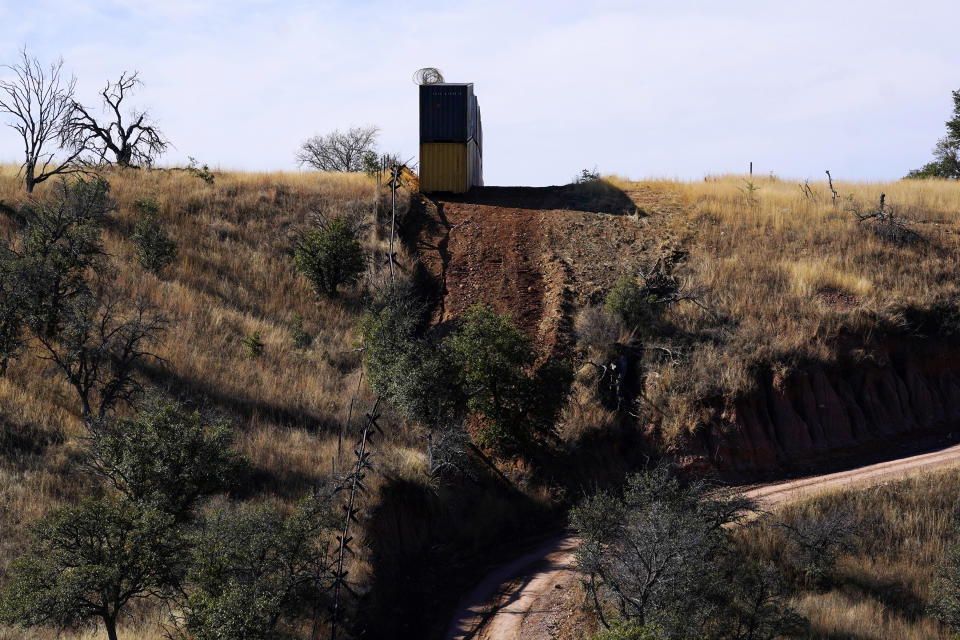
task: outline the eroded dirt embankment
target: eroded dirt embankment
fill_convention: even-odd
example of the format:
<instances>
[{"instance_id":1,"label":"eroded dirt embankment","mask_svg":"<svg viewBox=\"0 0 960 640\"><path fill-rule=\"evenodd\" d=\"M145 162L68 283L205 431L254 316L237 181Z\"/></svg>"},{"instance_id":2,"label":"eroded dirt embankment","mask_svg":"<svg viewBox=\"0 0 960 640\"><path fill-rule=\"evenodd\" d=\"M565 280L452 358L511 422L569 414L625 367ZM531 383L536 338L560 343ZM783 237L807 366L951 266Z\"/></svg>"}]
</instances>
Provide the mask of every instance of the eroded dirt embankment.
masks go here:
<instances>
[{"instance_id":1,"label":"eroded dirt embankment","mask_svg":"<svg viewBox=\"0 0 960 640\"><path fill-rule=\"evenodd\" d=\"M662 217L682 206L672 194L642 185L628 194L610 187L608 192L585 194L574 186L541 188L485 188L460 196L438 196L421 200L418 224L414 231L417 253L438 294L434 321L440 324L453 320L472 304L482 302L511 315L519 327L533 339L542 353L566 353L572 345L572 316L574 309L598 303L624 269L649 262L672 243ZM782 475L806 472L835 457L869 456L932 434L944 435L960 426L960 346L931 337L846 338L846 344L838 343L836 364L806 364L787 377L760 373L755 391L739 398L716 400L712 423L673 451L689 468L734 473L746 479L756 473ZM654 214L648 217L631 213L640 210Z\"/></svg>"},{"instance_id":2,"label":"eroded dirt embankment","mask_svg":"<svg viewBox=\"0 0 960 640\"><path fill-rule=\"evenodd\" d=\"M949 433L960 426L960 347L937 343L935 339L891 340L881 347L872 347L869 358L849 359L833 366L809 365L785 379L772 376L762 377L755 392L727 404L713 425L702 431L694 445L715 469L746 473L764 472L861 453L868 454L882 446L909 445L922 437Z\"/></svg>"},{"instance_id":3,"label":"eroded dirt embankment","mask_svg":"<svg viewBox=\"0 0 960 640\"><path fill-rule=\"evenodd\" d=\"M675 206L672 195L643 186L629 196L611 186L598 193L583 194L576 186L536 188L510 187L477 189L464 196L438 196L427 198L416 204L417 223L412 227L417 255L437 290L436 324L454 320L473 304L484 303L501 313L509 313L519 328L529 335L544 354L563 352L571 345L572 309L599 301L627 265L639 264L660 239L648 232L649 221L635 214L639 202L648 209Z\"/></svg>"},{"instance_id":4,"label":"eroded dirt embankment","mask_svg":"<svg viewBox=\"0 0 960 640\"><path fill-rule=\"evenodd\" d=\"M427 198L420 203L419 221L409 229L424 271L436 288L437 300L434 322L441 325L458 317L467 307L480 301L510 315L544 353L565 352L572 344L572 310L600 302L623 269L650 263L674 244L668 229L658 225L657 211L670 211L681 205L669 194L645 187L626 194L610 193L604 208L578 201L576 191L568 188L530 189L485 189L465 195ZM733 472L748 482L766 476L795 476L830 467L829 461L843 456L848 467L865 464L872 457L901 457L916 451L916 441L960 427L960 346L930 336L861 341L855 348L838 347L836 364L807 364L789 376L759 375L755 391L737 399L716 402L713 422L674 452L693 469ZM453 637L537 637L529 630L548 628L529 615L543 606L528 606L514 584L496 602L509 604L485 632L478 634L475 627L453 627ZM549 548L545 556L557 570L571 575L570 548ZM472 615L483 617L489 601L478 595ZM555 595L559 591L549 578L536 582ZM517 636L517 620L533 621ZM649 218L630 213L638 208L655 214ZM948 462L960 459L960 451L951 449ZM778 494L795 492L777 485Z\"/></svg>"}]
</instances>

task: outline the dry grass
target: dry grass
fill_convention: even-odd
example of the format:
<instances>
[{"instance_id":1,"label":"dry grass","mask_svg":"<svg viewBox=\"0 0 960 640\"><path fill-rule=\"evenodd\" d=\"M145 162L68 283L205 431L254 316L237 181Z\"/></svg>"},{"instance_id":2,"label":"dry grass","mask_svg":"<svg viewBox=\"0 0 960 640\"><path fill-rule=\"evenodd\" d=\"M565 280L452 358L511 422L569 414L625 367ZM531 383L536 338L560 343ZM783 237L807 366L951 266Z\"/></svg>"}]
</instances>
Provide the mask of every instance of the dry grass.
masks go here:
<instances>
[{"instance_id":1,"label":"dry grass","mask_svg":"<svg viewBox=\"0 0 960 640\"><path fill-rule=\"evenodd\" d=\"M834 339L842 329L863 336L879 328L900 326L904 309L929 310L942 301L956 305L960 295L960 182L939 180L905 181L890 183L834 183L840 197L834 207L826 183L811 183L808 195L796 183L773 178L754 178L755 191L750 197L745 176L721 176L699 182L607 180L642 205L644 193L657 192L680 206L646 210L645 227L653 239L647 265L622 264L622 271L651 266L656 259L680 250L685 256L676 270L686 290L698 296L709 312L691 303L676 304L663 316L677 342L688 351L682 364L662 364L650 378L649 397L667 411L666 436L686 431L699 420L697 404L704 399L750 392L758 366L787 372L805 361L833 362L837 356ZM846 208L849 201L861 202L865 211L876 206L884 192L887 204L923 238L919 243L896 245L874 233L869 222L860 223Z\"/></svg>"},{"instance_id":2,"label":"dry grass","mask_svg":"<svg viewBox=\"0 0 960 640\"><path fill-rule=\"evenodd\" d=\"M793 604L812 621L813 638L855 638L862 640L901 638L908 640L947 639L951 634L925 613L928 590L936 565L955 536L954 517L960 507L960 468L919 476L870 488L830 493L780 509L767 518L753 522L739 532L738 540L752 556L782 564L784 544L781 531L773 521L791 522L804 513L824 513L838 508L852 510L861 528L862 540L858 552L840 558L833 577L823 590L799 586Z\"/></svg>"},{"instance_id":3,"label":"dry grass","mask_svg":"<svg viewBox=\"0 0 960 640\"><path fill-rule=\"evenodd\" d=\"M308 224L312 209L362 212L371 222L365 244L374 256L368 284L382 277L385 252L383 233L368 214L374 198L372 183L363 176L308 173L218 173L214 186L179 171L127 172L108 174L119 208L103 238L120 287L131 296L146 296L162 309L170 323L159 353L167 363L155 378L179 395L206 399L232 416L238 429L237 445L258 470L258 490L291 500L334 468L343 469L352 453L352 434L337 442L360 371L353 329L359 314L355 291L338 302L319 299L293 271L289 252L297 232ZM677 273L710 311L682 302L664 316L688 353L682 364L660 363L649 378L647 397L667 409L676 433L700 420L696 403L707 397L748 392L757 366L788 367L809 358L832 359L831 339L844 326L861 332L884 323L897 324L902 307L931 308L937 300L957 300L960 268L960 184L937 181L836 185L841 194L873 204L882 190L925 240L902 248L883 241L841 207L831 206L825 184L814 184L815 198L804 197L795 183L759 178L753 201L746 199L743 178L730 176L695 183L658 181L639 183L608 179L645 207L641 192L658 191L671 206L649 209L642 221L653 239L648 252L651 264L659 255L679 249L687 253ZM77 498L86 485L73 463L82 451L82 430L73 393L45 364L26 354L0 382L0 423L17 444L0 450L0 574L27 541L27 524L55 505ZM178 258L159 279L135 264L130 239L134 218L132 202L140 196L155 196L161 203L161 217L179 246ZM377 444L378 471L370 485L375 494L384 478L422 480L425 463L421 439L397 419L387 419L387 437ZM564 438L590 444L615 419L578 386L575 401L565 410ZM484 521L522 519L507 498L492 497L469 513L480 547ZM304 352L292 348L288 329L295 313L301 314L314 343ZM11 167L0 167L0 201L13 205L23 198ZM263 358L247 360L241 340L258 330L266 346ZM531 486L528 497L540 506L555 501L547 487ZM128 628L128 637L154 637L157 630L146 620ZM363 383L355 418L373 402ZM0 216L0 237L13 233L12 222ZM367 561L361 558L355 575L362 574ZM646 265L622 264L623 271Z\"/></svg>"},{"instance_id":4,"label":"dry grass","mask_svg":"<svg viewBox=\"0 0 960 640\"><path fill-rule=\"evenodd\" d=\"M237 447L252 461L259 482L256 490L277 495L290 503L334 468L342 471L350 462L358 419L372 404L371 392L362 384L351 430L344 435L338 459L338 440L361 370L352 330L360 312L356 290L335 301L321 300L293 270L290 255L297 231L309 224L313 210L360 212L372 221L373 183L362 175L305 173L217 173L213 186L181 171L126 171L106 174L118 208L103 236L116 283L129 296L144 296L158 306L168 320L168 330L156 350L165 363L154 375L157 383L182 396L208 402L231 416L237 428ZM11 436L0 453L0 577L28 540L27 525L54 506L75 499L87 485L73 463L83 450L82 427L74 394L45 363L26 353L0 381L0 426ZM161 202L161 219L179 246L178 258L159 278L136 264L130 239L134 221L133 200L152 195ZM424 465L411 448L420 442L404 427L389 418L384 424L389 438L379 443L378 469L387 475L411 475ZM0 169L0 200L12 206L23 200L13 169ZM313 344L302 352L291 345L290 326L295 313L301 314ZM372 275L382 268L385 242L373 223L365 243L373 256ZM241 340L258 330L266 346L263 358L248 360ZM161 637L149 615L127 628L127 638ZM50 631L0 631L0 638L50 637ZM14 233L13 222L0 216L0 236L8 240ZM64 635L68 638L93 638L93 634ZM363 558L353 575L362 574ZM43 198L47 189L39 188L36 197ZM382 480L371 480L374 492Z\"/></svg>"}]
</instances>

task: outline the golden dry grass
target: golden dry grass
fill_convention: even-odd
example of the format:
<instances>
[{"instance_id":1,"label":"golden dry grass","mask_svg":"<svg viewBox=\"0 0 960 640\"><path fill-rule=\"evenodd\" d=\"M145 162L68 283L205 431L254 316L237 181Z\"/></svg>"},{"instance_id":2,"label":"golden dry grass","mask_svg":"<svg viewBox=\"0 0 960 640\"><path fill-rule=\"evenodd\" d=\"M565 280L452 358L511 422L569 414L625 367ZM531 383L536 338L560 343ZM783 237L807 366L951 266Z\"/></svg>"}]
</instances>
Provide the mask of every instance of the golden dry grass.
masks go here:
<instances>
[{"instance_id":1,"label":"golden dry grass","mask_svg":"<svg viewBox=\"0 0 960 640\"><path fill-rule=\"evenodd\" d=\"M106 174L118 206L103 237L118 287L129 296L145 296L167 316L167 331L154 351L165 360L156 380L174 393L218 406L235 421L237 448L249 458L261 482L257 489L291 502L335 468L341 472L350 462L359 419L373 402L369 390L361 384L352 429L345 433L338 459L338 440L351 398L357 390L360 364L352 331L359 314L355 292L333 301L319 298L292 268L291 251L297 232L310 223L313 210L335 212L370 206L376 196L373 182L362 175L306 173L217 173L213 186L181 171L125 171ZM74 395L55 370L29 353L23 355L0 381L0 427L27 444L2 451L0 464L0 577L28 540L27 525L54 506L76 498L87 485L73 463L83 451L83 432ZM134 261L130 235L135 217L132 202L142 196L154 196L161 202L161 219L180 248L176 261L157 278ZM400 476L422 472L422 462L411 447L418 442L406 429L387 417L388 437L377 454L379 470ZM4 166L0 172L0 200L12 206L24 200L13 170ZM364 243L374 258L368 283L383 266L384 240L373 225ZM304 329L314 337L310 347L301 351L292 346L289 325L297 312L304 317ZM161 638L151 616L127 627L127 638ZM242 340L257 330L266 346L263 358L246 359ZM49 629L28 632L0 629L0 638L51 638ZM0 236L9 241L14 231L12 221L1 218ZM362 575L365 560L359 557L354 575ZM93 638L88 632L63 638ZM370 478L373 491L382 480ZM35 195L45 198L46 184Z\"/></svg>"},{"instance_id":2,"label":"golden dry grass","mask_svg":"<svg viewBox=\"0 0 960 640\"><path fill-rule=\"evenodd\" d=\"M770 518L757 520L738 531L738 541L754 557L782 564L783 540L781 529L774 525L775 520L789 523L804 513L824 513L838 508L851 510L860 526L862 542L858 551L839 559L834 576L823 590L801 586L793 601L797 609L811 621L813 638L834 638L927 640L951 638L948 630L931 618L925 611L929 588L937 564L956 535L954 519L960 504L960 468L922 475L874 487L830 493L779 509Z\"/></svg>"},{"instance_id":3,"label":"golden dry grass","mask_svg":"<svg viewBox=\"0 0 960 640\"><path fill-rule=\"evenodd\" d=\"M833 340L842 329L864 336L880 327L901 326L905 309L928 310L942 302L955 305L960 298L960 181L915 180L886 183L835 183L839 196L834 206L826 183L810 183L811 195L805 195L798 183L773 178L755 178L752 198L744 176L721 176L694 182L664 181L633 182L614 177L606 180L641 204L644 192L656 191L679 205L646 211L645 227L654 239L648 265L620 264L624 272L640 267L650 268L655 260L679 250L685 254L676 271L686 290L698 297L709 311L687 302L674 305L664 316L688 356L681 364L663 364L649 379L648 397L668 412L665 428L668 436L687 430L698 421L697 406L700 400L749 392L759 366L787 373L805 361L833 362L837 356ZM865 211L876 207L883 192L887 203L922 239L917 243L897 245L874 233L870 222L859 222L847 208L850 201L860 202Z\"/></svg>"},{"instance_id":4,"label":"golden dry grass","mask_svg":"<svg viewBox=\"0 0 960 640\"><path fill-rule=\"evenodd\" d=\"M319 299L293 270L289 253L297 231L308 224L313 209L350 211L373 202L374 186L364 176L309 173L218 173L213 186L181 171L121 172L107 174L119 207L103 237L119 286L131 296L147 296L166 314L170 326L157 352L167 361L159 380L177 394L207 399L234 417L238 449L249 457L263 481L258 489L290 501L333 468L344 469L352 452L353 433L347 433L338 452L338 436L361 373L353 330L360 311L353 294L334 301ZM897 323L902 307L930 308L939 299L957 299L960 184L936 181L836 185L841 194L873 204L882 190L926 242L901 248L882 241L840 207L830 205L825 184L812 184L817 199L804 198L796 183L757 178L753 203L746 200L743 177L728 176L700 182L651 181L641 183L607 179L642 204L641 191L655 189L672 205L651 211L644 221L652 237L650 256L680 248L687 256L677 269L687 288L700 297L711 312L681 302L664 316L686 340L687 358L682 364L660 363L647 395L672 415L675 432L688 429L697 421L696 403L706 397L747 392L757 365L788 368L807 358L832 359L831 337L843 326L863 331L883 322ZM27 353L0 380L0 425L32 445L2 452L0 464L0 576L27 540L27 524L55 505L77 498L86 483L73 464L83 449L77 404L71 391L47 365ZM133 200L150 195L160 200L162 220L180 246L178 259L158 278L135 264L129 237L134 223ZM423 444L414 430L390 418L386 440L377 445L378 474L370 479L375 494L383 477L424 479ZM590 442L597 430L615 421L580 385L560 427L566 439ZM365 242L374 257L367 284L382 277L385 251L382 229L372 223ZM292 348L288 329L295 313L301 314L314 343L304 352ZM11 167L0 167L0 201L13 205L23 198ZM266 346L263 358L247 360L241 340L258 330ZM494 498L476 510L477 522L503 516L504 503ZM159 632L146 620L128 627L128 637L154 637ZM531 485L528 495L541 505L554 501L547 487ZM372 402L371 392L362 384L354 421ZM0 216L0 236L10 238L13 223ZM362 575L367 561L361 557L355 575ZM622 264L623 272L646 265ZM39 631L25 637L50 637Z\"/></svg>"}]
</instances>

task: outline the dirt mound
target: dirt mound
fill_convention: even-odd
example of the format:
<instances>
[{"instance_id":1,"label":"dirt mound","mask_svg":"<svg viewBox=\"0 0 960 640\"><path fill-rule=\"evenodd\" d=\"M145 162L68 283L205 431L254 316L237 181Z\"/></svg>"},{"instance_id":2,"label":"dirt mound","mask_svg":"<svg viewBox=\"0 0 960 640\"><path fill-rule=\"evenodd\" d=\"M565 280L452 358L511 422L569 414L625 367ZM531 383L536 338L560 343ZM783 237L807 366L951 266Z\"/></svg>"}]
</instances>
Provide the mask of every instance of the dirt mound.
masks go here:
<instances>
[{"instance_id":1,"label":"dirt mound","mask_svg":"<svg viewBox=\"0 0 960 640\"><path fill-rule=\"evenodd\" d=\"M547 353L564 352L570 345L573 308L596 302L620 273L634 270L645 260L644 251L657 243L650 241L649 226L637 209L670 199L647 188L628 194L605 182L602 186L530 187L486 187L461 195L442 195L423 199L417 229L417 248L421 261L439 289L435 321L443 324L461 315L465 309L479 301L513 317L515 323Z\"/></svg>"}]
</instances>

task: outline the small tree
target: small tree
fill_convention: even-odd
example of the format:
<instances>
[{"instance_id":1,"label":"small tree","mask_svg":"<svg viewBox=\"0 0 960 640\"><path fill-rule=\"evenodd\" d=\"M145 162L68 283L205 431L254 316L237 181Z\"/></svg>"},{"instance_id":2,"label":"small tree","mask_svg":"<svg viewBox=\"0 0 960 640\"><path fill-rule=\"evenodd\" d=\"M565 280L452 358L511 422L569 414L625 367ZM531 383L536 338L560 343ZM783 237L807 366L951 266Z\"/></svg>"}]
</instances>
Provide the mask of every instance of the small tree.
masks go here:
<instances>
[{"instance_id":1,"label":"small tree","mask_svg":"<svg viewBox=\"0 0 960 640\"><path fill-rule=\"evenodd\" d=\"M234 484L244 460L231 450L233 433L228 421L208 417L195 410L189 411L178 403L153 392L146 399L133 417L92 424L91 468L119 492L134 502L170 515L179 523L189 519L198 501L202 498L227 489Z\"/></svg>"},{"instance_id":2,"label":"small tree","mask_svg":"<svg viewBox=\"0 0 960 640\"><path fill-rule=\"evenodd\" d=\"M562 406L573 375L566 364L549 361L534 373L528 373L537 358L528 338L512 324L509 316L499 315L482 305L475 305L466 311L457 330L443 342L457 370L457 379L467 398L467 409L481 420L478 442L506 453L521 453L528 450L534 439L552 433L553 423Z\"/></svg>"},{"instance_id":3,"label":"small tree","mask_svg":"<svg viewBox=\"0 0 960 640\"><path fill-rule=\"evenodd\" d=\"M334 511L333 494L328 492L305 499L290 516L284 517L274 506L244 507L214 513L197 536L183 596L178 603L183 613L179 625L192 637L214 640L230 640L234 638L278 639L291 637L280 632L304 617L316 607L327 605L334 578L332 541L339 522Z\"/></svg>"},{"instance_id":4,"label":"small tree","mask_svg":"<svg viewBox=\"0 0 960 640\"><path fill-rule=\"evenodd\" d=\"M400 281L387 287L364 316L360 325L364 348L363 356L371 386L386 398L404 417L430 430L447 428L462 417L465 411L465 398L457 382L456 366L442 346L419 334L426 319L427 306L408 281Z\"/></svg>"},{"instance_id":5,"label":"small tree","mask_svg":"<svg viewBox=\"0 0 960 640\"><path fill-rule=\"evenodd\" d=\"M960 179L960 89L952 92L954 106L952 118L946 122L947 135L938 141L933 151L935 159L917 170L912 170L906 178L925 178L934 177L954 179Z\"/></svg>"},{"instance_id":6,"label":"small tree","mask_svg":"<svg viewBox=\"0 0 960 640\"><path fill-rule=\"evenodd\" d=\"M116 82L108 81L101 93L104 111L108 114L106 120L98 121L88 109L75 100L70 100L70 109L64 125L64 136L68 143L80 153L88 150L93 154L93 162L115 164L120 167L130 167L151 166L156 158L170 145L146 111L131 110L126 119L122 112L124 99L137 87L142 85L137 72L124 72Z\"/></svg>"},{"instance_id":7,"label":"small tree","mask_svg":"<svg viewBox=\"0 0 960 640\"><path fill-rule=\"evenodd\" d=\"M290 336L291 344L294 349L301 350L308 348L312 342L312 337L304 328L304 318L302 314L296 313L293 317L290 328Z\"/></svg>"},{"instance_id":8,"label":"small tree","mask_svg":"<svg viewBox=\"0 0 960 640\"><path fill-rule=\"evenodd\" d=\"M145 268L155 273L159 273L177 257L177 245L168 235L159 220L159 202L154 198L139 198L134 203L134 207L138 213L132 238L135 246L135 256L138 262Z\"/></svg>"},{"instance_id":9,"label":"small tree","mask_svg":"<svg viewBox=\"0 0 960 640\"><path fill-rule=\"evenodd\" d=\"M707 621L704 637L728 640L773 640L783 638L805 637L809 629L809 621L789 606L791 594L778 570L771 565L759 565L750 558L737 553L726 553L724 559L723 575L726 579L722 591L718 594L722 599L719 614L712 620Z\"/></svg>"},{"instance_id":10,"label":"small tree","mask_svg":"<svg viewBox=\"0 0 960 640\"><path fill-rule=\"evenodd\" d=\"M130 403L143 388L136 375L138 367L144 360L157 357L149 350L164 329L165 321L144 299L131 303L110 293L108 299L103 301L92 296L84 296L71 300L60 313L60 330L51 335L37 333L36 337L44 352L41 358L51 361L59 368L76 392L81 403L81 414L86 420L102 419L119 403Z\"/></svg>"},{"instance_id":11,"label":"small tree","mask_svg":"<svg viewBox=\"0 0 960 640\"><path fill-rule=\"evenodd\" d=\"M295 249L294 264L299 271L305 275L318 294L335 297L339 287L352 285L358 281L365 267L366 257L355 227L345 217L335 217L306 232Z\"/></svg>"},{"instance_id":12,"label":"small tree","mask_svg":"<svg viewBox=\"0 0 960 640\"><path fill-rule=\"evenodd\" d=\"M298 163L322 171L333 171L356 172L365 170L365 158L369 158L369 153L374 151L379 130L376 126L353 127L345 132L336 130L326 135L317 135L310 138L303 143L296 156Z\"/></svg>"},{"instance_id":13,"label":"small tree","mask_svg":"<svg viewBox=\"0 0 960 640\"><path fill-rule=\"evenodd\" d=\"M26 209L26 223L23 235L23 250L19 255L7 250L9 258L3 265L8 276L16 279L24 323L35 334L49 337L58 333L62 327L62 317L69 302L91 294L90 275L100 273L104 267L101 232L106 217L115 207L109 196L110 184L99 177L89 180L79 180L71 184L61 180L54 186L54 203L41 203Z\"/></svg>"},{"instance_id":14,"label":"small tree","mask_svg":"<svg viewBox=\"0 0 960 640\"><path fill-rule=\"evenodd\" d=\"M258 359L263 355L265 346L260 336L260 331L256 331L242 341L246 349L245 356L249 359Z\"/></svg>"},{"instance_id":15,"label":"small tree","mask_svg":"<svg viewBox=\"0 0 960 640\"><path fill-rule=\"evenodd\" d=\"M786 535L786 558L796 572L802 576L805 581L812 585L821 585L829 576L841 555L855 551L860 537L858 521L855 513L849 508L838 508L824 513L804 513L789 523L783 522L779 523Z\"/></svg>"},{"instance_id":16,"label":"small tree","mask_svg":"<svg viewBox=\"0 0 960 640\"><path fill-rule=\"evenodd\" d=\"M76 139L70 151L58 160L55 151L69 137L66 124L72 107L75 80L62 77L63 60L61 59L45 68L36 58L31 58L24 47L18 63L4 66L12 75L12 79L0 80L0 112L13 116L10 125L21 136L25 155L20 171L26 191L31 194L36 185L53 177L80 171L79 161L86 147L81 139Z\"/></svg>"},{"instance_id":17,"label":"small tree","mask_svg":"<svg viewBox=\"0 0 960 640\"><path fill-rule=\"evenodd\" d=\"M178 581L185 550L182 539L172 526L170 516L154 510L143 510L126 500L88 499L77 507L68 507L54 511L33 525L33 543L28 551L13 562L3 596L0 618L6 623L27 626L81 627L97 621L103 623L109 640L117 640L117 621L132 600L159 594L169 585Z\"/></svg>"},{"instance_id":18,"label":"small tree","mask_svg":"<svg viewBox=\"0 0 960 640\"><path fill-rule=\"evenodd\" d=\"M604 613L612 608L616 618L635 622L640 627L653 623L660 624L670 632L679 625L693 629L721 613L714 594L726 588L718 560L725 547L726 537L724 526L737 520L739 512L752 506L750 500L734 495L710 496L704 482L681 483L665 466L630 476L621 495L601 492L590 497L572 511L571 524L583 540L577 551L577 563L587 576L587 591L604 626L610 627Z\"/></svg>"}]
</instances>

